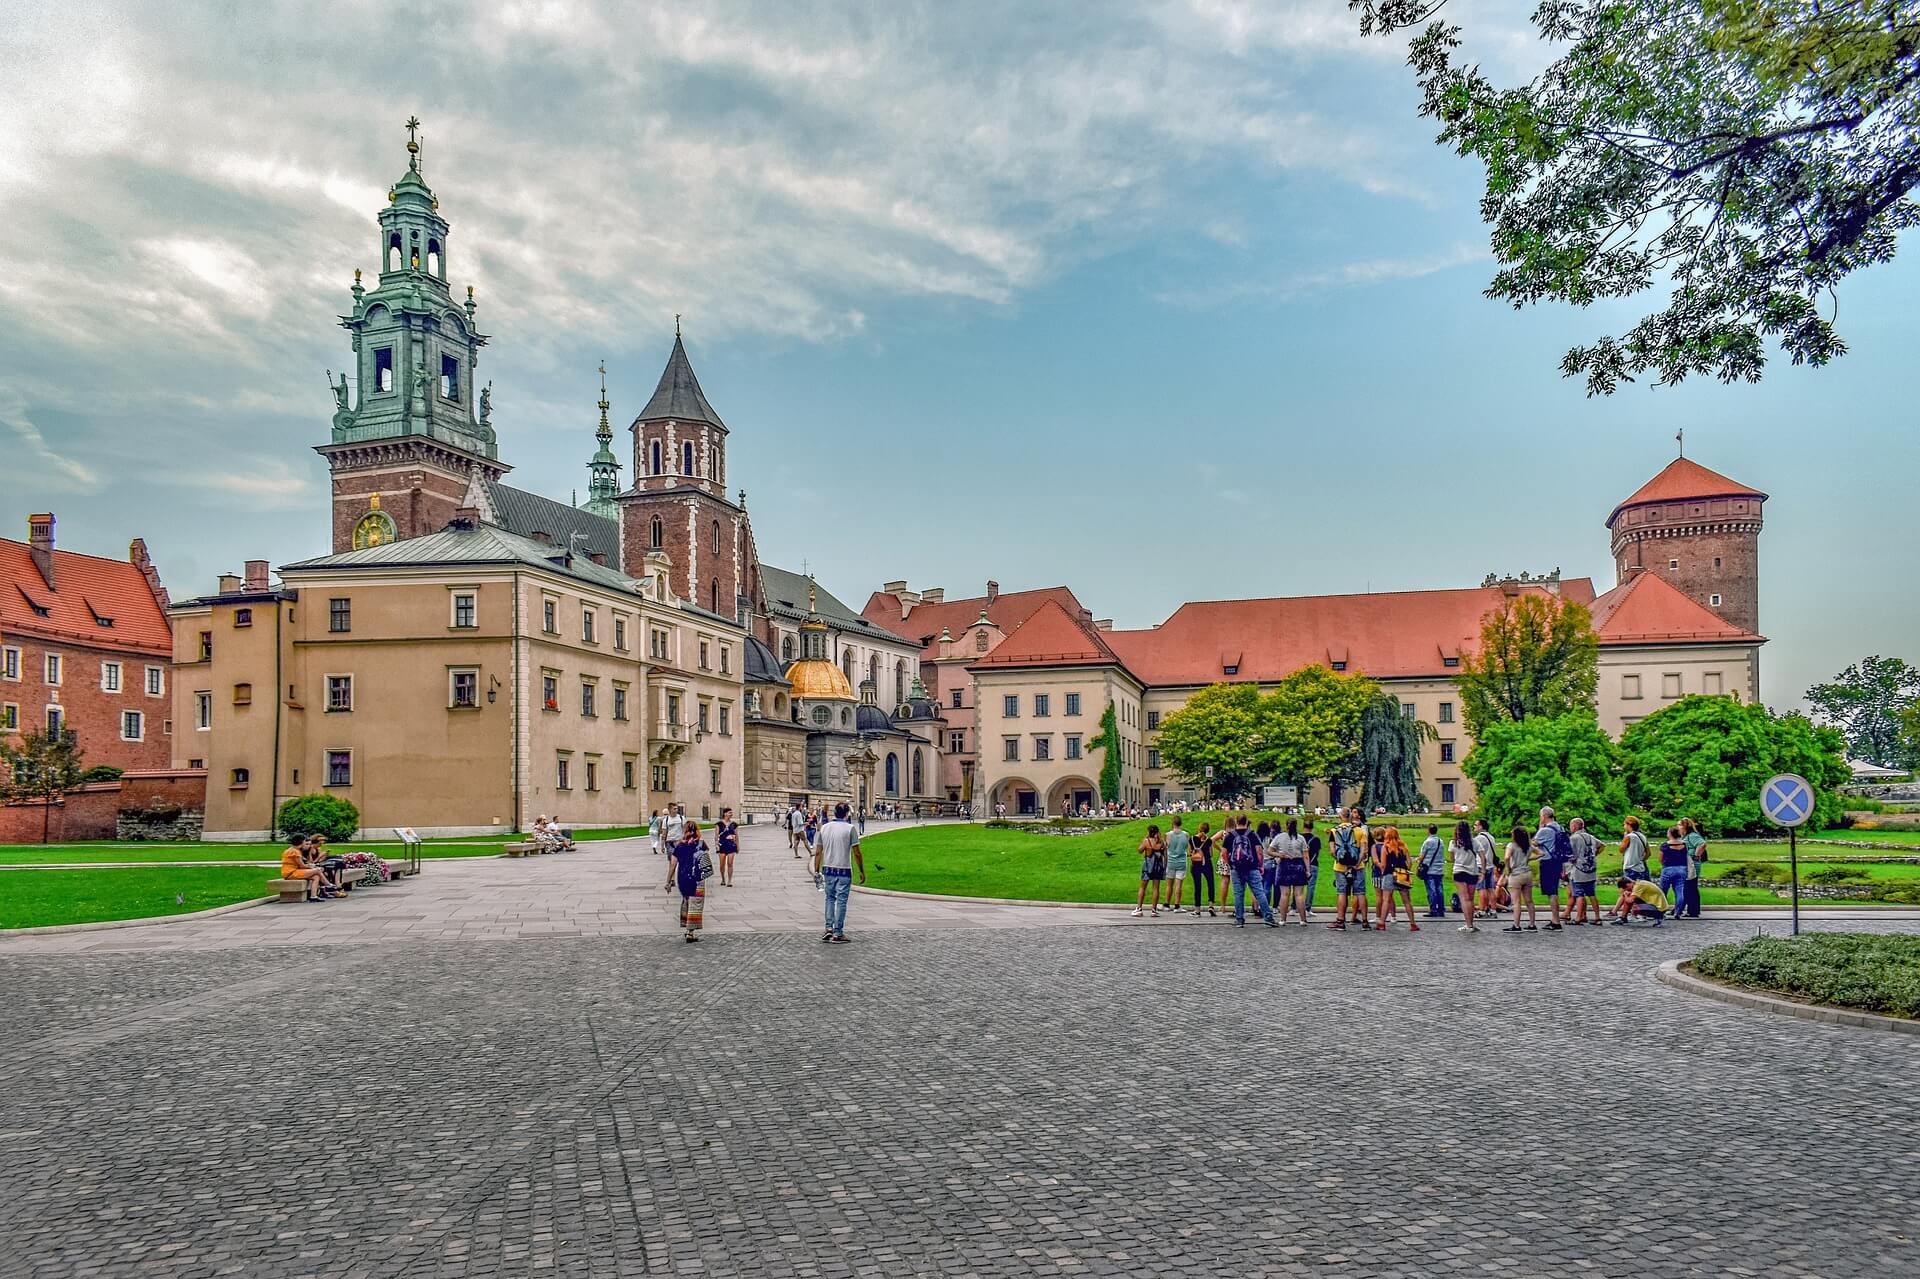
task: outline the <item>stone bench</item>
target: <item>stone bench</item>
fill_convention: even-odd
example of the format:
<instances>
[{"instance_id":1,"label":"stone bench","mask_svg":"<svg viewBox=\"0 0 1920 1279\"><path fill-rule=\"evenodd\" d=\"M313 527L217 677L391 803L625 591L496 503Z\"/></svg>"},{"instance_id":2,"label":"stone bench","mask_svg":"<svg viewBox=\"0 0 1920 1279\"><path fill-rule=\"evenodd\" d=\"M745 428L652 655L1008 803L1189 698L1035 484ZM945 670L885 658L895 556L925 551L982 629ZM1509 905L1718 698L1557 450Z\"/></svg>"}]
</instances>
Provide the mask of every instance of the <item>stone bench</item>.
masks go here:
<instances>
[{"instance_id":1,"label":"stone bench","mask_svg":"<svg viewBox=\"0 0 1920 1279\"><path fill-rule=\"evenodd\" d=\"M268 888L277 891L281 903L298 903L305 900L307 880L303 879L276 879L269 881ZM370 873L364 868L349 868L341 873L341 882L346 885L356 884Z\"/></svg>"},{"instance_id":2,"label":"stone bench","mask_svg":"<svg viewBox=\"0 0 1920 1279\"><path fill-rule=\"evenodd\" d=\"M509 857L519 857L542 854L545 850L541 846L533 842L514 842L503 845L503 854Z\"/></svg>"}]
</instances>

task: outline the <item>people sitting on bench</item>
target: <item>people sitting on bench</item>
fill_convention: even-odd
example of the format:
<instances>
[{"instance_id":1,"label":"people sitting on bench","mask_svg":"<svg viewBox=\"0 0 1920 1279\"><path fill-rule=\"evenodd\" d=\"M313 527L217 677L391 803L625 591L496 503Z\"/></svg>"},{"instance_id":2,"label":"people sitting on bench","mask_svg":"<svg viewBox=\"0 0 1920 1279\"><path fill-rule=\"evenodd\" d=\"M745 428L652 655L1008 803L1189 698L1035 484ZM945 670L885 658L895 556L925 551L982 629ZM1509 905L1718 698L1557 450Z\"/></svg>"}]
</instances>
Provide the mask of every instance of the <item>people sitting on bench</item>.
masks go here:
<instances>
[{"instance_id":1,"label":"people sitting on bench","mask_svg":"<svg viewBox=\"0 0 1920 1279\"><path fill-rule=\"evenodd\" d=\"M1615 909L1614 925L1628 925L1636 917L1650 920L1656 926L1663 924L1670 902L1657 885L1647 880L1630 878L1623 875L1615 881L1620 893Z\"/></svg>"},{"instance_id":2,"label":"people sitting on bench","mask_svg":"<svg viewBox=\"0 0 1920 1279\"><path fill-rule=\"evenodd\" d=\"M569 851L573 849L573 843L545 814L537 817L529 837L547 852Z\"/></svg>"},{"instance_id":3,"label":"people sitting on bench","mask_svg":"<svg viewBox=\"0 0 1920 1279\"><path fill-rule=\"evenodd\" d=\"M352 885L345 881L346 862L343 856L330 851L326 837L320 834L310 837L309 860L323 871L326 885L342 896L351 890Z\"/></svg>"},{"instance_id":4,"label":"people sitting on bench","mask_svg":"<svg viewBox=\"0 0 1920 1279\"><path fill-rule=\"evenodd\" d=\"M310 839L296 838L283 852L281 878L288 880L304 880L306 884L305 901L315 901L340 895L328 882L325 871L309 861Z\"/></svg>"}]
</instances>

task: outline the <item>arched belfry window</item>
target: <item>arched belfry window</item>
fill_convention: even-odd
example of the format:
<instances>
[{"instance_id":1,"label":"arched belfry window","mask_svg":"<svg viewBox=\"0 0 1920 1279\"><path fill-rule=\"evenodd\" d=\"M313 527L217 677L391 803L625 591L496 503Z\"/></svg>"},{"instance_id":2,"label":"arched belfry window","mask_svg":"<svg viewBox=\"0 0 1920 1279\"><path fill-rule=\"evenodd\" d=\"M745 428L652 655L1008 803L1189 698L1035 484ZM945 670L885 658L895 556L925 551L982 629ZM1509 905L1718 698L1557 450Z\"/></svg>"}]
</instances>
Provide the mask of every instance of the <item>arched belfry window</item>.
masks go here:
<instances>
[{"instance_id":1,"label":"arched belfry window","mask_svg":"<svg viewBox=\"0 0 1920 1279\"><path fill-rule=\"evenodd\" d=\"M795 650L793 635L788 635L782 638L782 660L789 663L794 660Z\"/></svg>"},{"instance_id":2,"label":"arched belfry window","mask_svg":"<svg viewBox=\"0 0 1920 1279\"><path fill-rule=\"evenodd\" d=\"M408 265L411 269L418 270L421 265L420 245L416 233L410 240Z\"/></svg>"},{"instance_id":3,"label":"arched belfry window","mask_svg":"<svg viewBox=\"0 0 1920 1279\"><path fill-rule=\"evenodd\" d=\"M690 442L682 442L681 471L682 476L694 476L694 445Z\"/></svg>"},{"instance_id":4,"label":"arched belfry window","mask_svg":"<svg viewBox=\"0 0 1920 1279\"><path fill-rule=\"evenodd\" d=\"M437 239L429 239L427 249L427 269L429 273L437 278L444 278L441 246Z\"/></svg>"},{"instance_id":5,"label":"arched belfry window","mask_svg":"<svg viewBox=\"0 0 1920 1279\"><path fill-rule=\"evenodd\" d=\"M659 516L654 516L650 524L650 545L652 549L661 549L663 545L663 523Z\"/></svg>"},{"instance_id":6,"label":"arched belfry window","mask_svg":"<svg viewBox=\"0 0 1920 1279\"><path fill-rule=\"evenodd\" d=\"M717 520L712 523L711 528L712 552L717 555L721 550L721 529L720 524Z\"/></svg>"},{"instance_id":7,"label":"arched belfry window","mask_svg":"<svg viewBox=\"0 0 1920 1279\"><path fill-rule=\"evenodd\" d=\"M651 441L649 474L656 475L663 473L662 451L663 447L660 440Z\"/></svg>"},{"instance_id":8,"label":"arched belfry window","mask_svg":"<svg viewBox=\"0 0 1920 1279\"><path fill-rule=\"evenodd\" d=\"M716 614L720 613L720 599L717 579L711 579L710 584L710 611Z\"/></svg>"},{"instance_id":9,"label":"arched belfry window","mask_svg":"<svg viewBox=\"0 0 1920 1279\"><path fill-rule=\"evenodd\" d=\"M402 263L403 249L401 236L396 232L390 236L388 244L386 269L392 271L400 269Z\"/></svg>"},{"instance_id":10,"label":"arched belfry window","mask_svg":"<svg viewBox=\"0 0 1920 1279\"><path fill-rule=\"evenodd\" d=\"M899 793L899 774L898 757L890 752L886 757L884 785L886 794L894 795Z\"/></svg>"}]
</instances>

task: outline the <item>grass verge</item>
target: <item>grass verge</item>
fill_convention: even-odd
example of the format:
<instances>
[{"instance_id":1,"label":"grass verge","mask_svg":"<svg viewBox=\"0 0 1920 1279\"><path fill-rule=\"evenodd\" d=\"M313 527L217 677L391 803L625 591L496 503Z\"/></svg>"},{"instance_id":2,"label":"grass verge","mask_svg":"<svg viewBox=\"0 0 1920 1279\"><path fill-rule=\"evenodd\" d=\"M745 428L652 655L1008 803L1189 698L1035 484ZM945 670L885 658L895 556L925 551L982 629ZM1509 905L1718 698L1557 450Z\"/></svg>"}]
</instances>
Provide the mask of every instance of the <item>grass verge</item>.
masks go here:
<instances>
[{"instance_id":1,"label":"grass verge","mask_svg":"<svg viewBox=\"0 0 1920 1279\"><path fill-rule=\"evenodd\" d=\"M271 872L258 867L154 867L123 869L38 871L0 875L0 929L144 918L199 911L267 895Z\"/></svg>"},{"instance_id":2,"label":"grass verge","mask_svg":"<svg viewBox=\"0 0 1920 1279\"><path fill-rule=\"evenodd\" d=\"M1740 943L1709 946L1692 960L1693 969L1702 976L1742 986L1830 1005L1910 1018L1920 1017L1920 936L1812 933L1796 938L1759 937Z\"/></svg>"}]
</instances>

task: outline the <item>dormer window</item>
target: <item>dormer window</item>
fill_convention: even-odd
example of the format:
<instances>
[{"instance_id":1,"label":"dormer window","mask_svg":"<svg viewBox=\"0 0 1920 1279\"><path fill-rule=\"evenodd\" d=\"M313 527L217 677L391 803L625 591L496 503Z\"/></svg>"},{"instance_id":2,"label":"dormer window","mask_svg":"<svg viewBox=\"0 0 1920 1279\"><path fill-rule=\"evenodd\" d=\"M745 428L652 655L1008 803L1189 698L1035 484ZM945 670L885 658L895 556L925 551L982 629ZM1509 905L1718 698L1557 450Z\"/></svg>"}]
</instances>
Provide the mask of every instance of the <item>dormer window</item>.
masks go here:
<instances>
[{"instance_id":1,"label":"dormer window","mask_svg":"<svg viewBox=\"0 0 1920 1279\"><path fill-rule=\"evenodd\" d=\"M1443 666L1447 668L1457 668L1460 664L1460 659L1456 656L1443 656Z\"/></svg>"},{"instance_id":2,"label":"dormer window","mask_svg":"<svg viewBox=\"0 0 1920 1279\"><path fill-rule=\"evenodd\" d=\"M1347 668L1347 663L1344 661L1334 661L1331 665L1333 672L1344 672Z\"/></svg>"},{"instance_id":3,"label":"dormer window","mask_svg":"<svg viewBox=\"0 0 1920 1279\"><path fill-rule=\"evenodd\" d=\"M1236 676L1239 671L1239 667L1236 663L1223 666L1223 674L1227 676Z\"/></svg>"}]
</instances>

